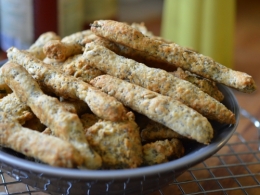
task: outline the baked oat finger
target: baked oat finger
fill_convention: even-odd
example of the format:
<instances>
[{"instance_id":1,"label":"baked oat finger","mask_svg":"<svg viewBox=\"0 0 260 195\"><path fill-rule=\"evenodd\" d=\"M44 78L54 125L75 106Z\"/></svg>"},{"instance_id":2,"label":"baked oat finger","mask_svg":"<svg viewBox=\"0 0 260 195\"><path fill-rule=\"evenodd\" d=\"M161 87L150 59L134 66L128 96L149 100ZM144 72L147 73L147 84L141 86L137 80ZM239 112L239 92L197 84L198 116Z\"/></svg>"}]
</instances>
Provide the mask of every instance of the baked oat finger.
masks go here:
<instances>
[{"instance_id":1,"label":"baked oat finger","mask_svg":"<svg viewBox=\"0 0 260 195\"><path fill-rule=\"evenodd\" d=\"M144 146L143 144L144 164L147 165L152 165L164 163L170 161L168 160L179 158L183 156L184 154L184 148L180 140L179 140L175 138L168 140L169 139L157 141L145 144Z\"/></svg>"},{"instance_id":2,"label":"baked oat finger","mask_svg":"<svg viewBox=\"0 0 260 195\"><path fill-rule=\"evenodd\" d=\"M32 53L36 57L41 60L43 60L46 56L43 51L43 47L48 41L55 40L59 40L61 39L56 33L52 32L48 32L41 34L35 42L29 47L28 51Z\"/></svg>"},{"instance_id":3,"label":"baked oat finger","mask_svg":"<svg viewBox=\"0 0 260 195\"><path fill-rule=\"evenodd\" d=\"M23 127L14 119L5 112L0 112L0 146L10 148L27 156L32 157L43 162L48 164L52 166L72 168L76 167L82 163L82 159L79 153L70 143L55 137L42 134L36 131Z\"/></svg>"},{"instance_id":4,"label":"baked oat finger","mask_svg":"<svg viewBox=\"0 0 260 195\"><path fill-rule=\"evenodd\" d=\"M85 30L80 32L74 33L63 38L59 41L50 41L45 44L43 48L44 53L45 53L48 58L57 60L58 61L64 61L69 57L78 54L82 53L82 49L86 43L90 42L96 39L96 35L94 34L89 30Z\"/></svg>"},{"instance_id":5,"label":"baked oat finger","mask_svg":"<svg viewBox=\"0 0 260 195\"><path fill-rule=\"evenodd\" d=\"M246 73L233 70L216 62L209 57L180 46L176 43L172 43L168 44L163 41L158 40L148 36L143 35L142 33L129 25L128 24L111 20L96 20L91 26L91 30L97 35L106 38L110 40L127 46L142 52L146 52L147 56L153 56L159 59L163 62L166 62L173 65L173 66L180 67L184 69L206 78L210 79L236 89L243 92L250 93L256 90L256 86L254 81L252 77Z\"/></svg>"},{"instance_id":6,"label":"baked oat finger","mask_svg":"<svg viewBox=\"0 0 260 195\"><path fill-rule=\"evenodd\" d=\"M152 56L147 56L147 54L146 52L138 51L129 47L126 46L109 40L101 37L99 37L94 41L95 43L95 44L103 46L111 50L119 55L121 55L125 57L130 58L138 62L143 63L148 66L151 67L156 68L160 68L167 71L175 71L177 68L160 61L156 58Z\"/></svg>"},{"instance_id":7,"label":"baked oat finger","mask_svg":"<svg viewBox=\"0 0 260 195\"><path fill-rule=\"evenodd\" d=\"M85 58L84 59L80 53L79 55L75 55L71 57L69 57L66 61L65 60L61 66L61 68L64 74L73 76L82 80L86 82L88 82L92 79L100 75L104 74L102 71L94 67L88 65Z\"/></svg>"},{"instance_id":8,"label":"baked oat finger","mask_svg":"<svg viewBox=\"0 0 260 195\"><path fill-rule=\"evenodd\" d=\"M149 118L166 126L186 137L196 140L201 143L208 144L211 140L213 136L213 130L211 125L207 119L193 109L170 97L162 95L139 86L117 78L109 75L101 75L92 80L91 84L105 92L110 95L115 97L125 105L138 112L145 115Z\"/></svg>"},{"instance_id":9,"label":"baked oat finger","mask_svg":"<svg viewBox=\"0 0 260 195\"><path fill-rule=\"evenodd\" d=\"M9 94L0 100L0 111L3 112L4 112L10 115L22 125L26 123L25 122L33 118L33 114L29 106L28 107L26 103L20 101L13 92L10 94Z\"/></svg>"},{"instance_id":10,"label":"baked oat finger","mask_svg":"<svg viewBox=\"0 0 260 195\"><path fill-rule=\"evenodd\" d=\"M61 38L53 32L47 32L42 34L41 34L35 42L29 47L28 51L34 55L37 58L41 60L42 60L45 58L45 54L43 52L43 46L47 41L52 40L58 40ZM12 92L11 90L4 82L1 75L1 67L0 70L0 98L3 97L8 94Z\"/></svg>"},{"instance_id":11,"label":"baked oat finger","mask_svg":"<svg viewBox=\"0 0 260 195\"><path fill-rule=\"evenodd\" d=\"M141 129L141 137L143 142L152 141L169 139L176 138L181 139L186 138L173 130L165 126L160 123L156 122L152 120L150 120L145 126L145 127Z\"/></svg>"},{"instance_id":12,"label":"baked oat finger","mask_svg":"<svg viewBox=\"0 0 260 195\"><path fill-rule=\"evenodd\" d=\"M16 49L15 47L8 49L7 53L9 60L21 65L40 83L45 86L51 90L57 95L66 99L70 98L75 99L79 99L86 102L93 113L94 113L101 118L108 120L115 121L124 120L126 117L126 109L123 104L114 98L104 93L87 83L72 76L66 76L57 68L50 65L44 63L36 58L28 52Z\"/></svg>"},{"instance_id":13,"label":"baked oat finger","mask_svg":"<svg viewBox=\"0 0 260 195\"><path fill-rule=\"evenodd\" d=\"M5 81L12 89L19 100L26 103L30 107L33 112L40 120L44 124L48 127L53 131L55 135L63 140L70 142L80 153L83 160L82 165L80 165L81 168L96 169L100 168L102 163L100 156L92 149L90 147L84 135L83 127L79 118L78 115L67 111L57 98L51 97L44 94L41 90L38 84L25 69L21 66L15 63L9 62L11 64L8 66L3 68L3 73Z\"/></svg>"},{"instance_id":14,"label":"baked oat finger","mask_svg":"<svg viewBox=\"0 0 260 195\"><path fill-rule=\"evenodd\" d=\"M224 98L224 96L220 90L218 88L215 82L212 81L201 77L199 77L193 74L188 71L185 71L180 68L179 67L176 71L172 72L171 73L175 76L181 79L187 80L188 81L192 83L198 87L203 91L208 94L212 97L221 102Z\"/></svg>"},{"instance_id":15,"label":"baked oat finger","mask_svg":"<svg viewBox=\"0 0 260 195\"><path fill-rule=\"evenodd\" d=\"M96 39L98 37L90 30L85 30L81 31L74 33L62 38L62 42L71 43L77 43L83 47L84 47L85 44L92 41Z\"/></svg>"},{"instance_id":16,"label":"baked oat finger","mask_svg":"<svg viewBox=\"0 0 260 195\"><path fill-rule=\"evenodd\" d=\"M110 50L103 46L95 44L94 42L86 44L86 46L83 55L90 66L95 67L108 74L125 80L153 91L173 98L180 101L185 104L194 109L206 117L210 119L215 120L221 123L235 124L235 117L233 113L226 108L227 107L202 91L197 87L189 82L178 78L167 72L161 69L157 69L148 67L143 64L116 54Z\"/></svg>"},{"instance_id":17,"label":"baked oat finger","mask_svg":"<svg viewBox=\"0 0 260 195\"><path fill-rule=\"evenodd\" d=\"M64 61L69 57L78 54L82 53L83 49L82 46L76 43L68 43L62 42L58 40L51 40L53 41L49 41L44 45L43 50L47 58L54 59L58 61Z\"/></svg>"},{"instance_id":18,"label":"baked oat finger","mask_svg":"<svg viewBox=\"0 0 260 195\"><path fill-rule=\"evenodd\" d=\"M86 130L86 137L91 146L99 153L102 158L102 167L106 169L119 169L134 168L139 167L142 163L143 159L142 150L141 140L139 130L139 128L135 122L133 112L128 113L129 118L125 121L115 122L103 120L99 120L92 124L95 120L87 114L87 117L82 116L81 119L85 121L86 126L92 125L84 130Z\"/></svg>"}]
</instances>

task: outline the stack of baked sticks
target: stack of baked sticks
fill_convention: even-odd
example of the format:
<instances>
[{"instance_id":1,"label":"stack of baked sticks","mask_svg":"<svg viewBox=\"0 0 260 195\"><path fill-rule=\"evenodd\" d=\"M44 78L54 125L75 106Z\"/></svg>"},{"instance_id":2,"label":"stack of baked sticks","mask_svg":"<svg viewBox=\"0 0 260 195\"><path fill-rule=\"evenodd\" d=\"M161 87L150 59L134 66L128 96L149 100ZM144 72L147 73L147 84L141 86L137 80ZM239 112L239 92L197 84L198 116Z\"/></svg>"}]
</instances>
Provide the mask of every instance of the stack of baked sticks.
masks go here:
<instances>
[{"instance_id":1,"label":"stack of baked sticks","mask_svg":"<svg viewBox=\"0 0 260 195\"><path fill-rule=\"evenodd\" d=\"M182 157L185 153L182 140L191 140L204 144L210 144L215 132L209 120L227 124L232 124L236 123L234 113L221 103L224 97L217 85L217 82L245 93L251 93L257 89L251 75L230 69L197 52L155 36L147 30L144 24L130 24L109 20L98 20L91 23L91 29L79 32L62 38L52 32L43 33L28 50L20 50L13 47L7 50L8 60L0 70L1 77L0 82L1 99L0 104L0 142L1 146L10 148L49 165L72 168L93 169L125 169L162 163Z\"/></svg>"}]
</instances>

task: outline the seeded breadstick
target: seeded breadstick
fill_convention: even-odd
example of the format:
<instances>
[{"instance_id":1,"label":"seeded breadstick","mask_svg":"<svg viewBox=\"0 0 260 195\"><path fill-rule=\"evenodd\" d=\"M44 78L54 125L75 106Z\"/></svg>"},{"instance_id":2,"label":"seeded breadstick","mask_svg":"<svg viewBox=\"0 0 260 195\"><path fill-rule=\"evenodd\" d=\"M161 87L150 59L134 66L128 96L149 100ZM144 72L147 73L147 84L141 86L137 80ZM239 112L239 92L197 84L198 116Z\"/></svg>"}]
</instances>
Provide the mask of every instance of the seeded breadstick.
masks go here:
<instances>
[{"instance_id":1,"label":"seeded breadstick","mask_svg":"<svg viewBox=\"0 0 260 195\"><path fill-rule=\"evenodd\" d=\"M169 70L173 69L167 66L157 62L156 59L154 59L150 58L148 62L146 57L144 60L143 56L147 56L144 54L140 55L142 53L141 52L122 45L116 43L100 37L95 40L95 44L97 44L105 47L113 51L119 55L122 55L126 57L131 58L146 65L150 67L160 68L162 67L162 65L165 70ZM172 72L174 76L178 76L177 77L188 81L194 84L200 88L200 89L214 98L219 101L222 101L224 97L223 95L218 89L214 82L206 79L204 78L200 78L200 79L194 75L193 75L187 71L184 71L180 68L178 68L177 71Z\"/></svg>"},{"instance_id":2,"label":"seeded breadstick","mask_svg":"<svg viewBox=\"0 0 260 195\"><path fill-rule=\"evenodd\" d=\"M166 126L186 137L197 140L197 141L205 144L209 143L213 136L213 130L210 124L207 119L200 114L194 110L174 99L170 97L162 95L139 86L108 75L101 75L92 80L91 84L105 92L115 97L119 100L125 105L138 112L145 115L149 118Z\"/></svg>"},{"instance_id":3,"label":"seeded breadstick","mask_svg":"<svg viewBox=\"0 0 260 195\"><path fill-rule=\"evenodd\" d=\"M144 160L144 164L149 165L159 164L162 163L170 161L168 160L179 158L183 156L184 154L184 148L181 142L177 139L173 138L174 139L168 140L169 139L157 141L150 143L144 145L143 148Z\"/></svg>"},{"instance_id":4,"label":"seeded breadstick","mask_svg":"<svg viewBox=\"0 0 260 195\"><path fill-rule=\"evenodd\" d=\"M10 115L22 125L27 121L33 118L33 113L32 113L30 108L24 103L19 100L14 93L10 93L12 94L9 94L0 100L0 111L3 112L4 112Z\"/></svg>"},{"instance_id":5,"label":"seeded breadstick","mask_svg":"<svg viewBox=\"0 0 260 195\"><path fill-rule=\"evenodd\" d=\"M132 27L139 31L143 34L147 36L152 37L155 39L157 39L163 41L167 43L170 43L171 41L166 40L163 38L159 36L156 36L152 33L154 32L149 31L143 22L141 23L135 23L135 22L131 24L131 28Z\"/></svg>"},{"instance_id":6,"label":"seeded breadstick","mask_svg":"<svg viewBox=\"0 0 260 195\"><path fill-rule=\"evenodd\" d=\"M183 136L169 128L165 126L160 123L158 123L154 121L150 120L146 125L145 127L141 129L141 135L142 141L146 141L144 142L150 141L161 140L175 138L184 138Z\"/></svg>"},{"instance_id":7,"label":"seeded breadstick","mask_svg":"<svg viewBox=\"0 0 260 195\"><path fill-rule=\"evenodd\" d=\"M43 52L43 46L47 41L52 40L58 40L61 38L53 32L47 32L42 34L41 34L37 40L36 40L34 44L32 44L28 50L31 53L37 58L41 60L45 58L45 54ZM3 97L8 94L11 93L11 90L4 82L1 75L1 68L0 71L0 98Z\"/></svg>"},{"instance_id":8,"label":"seeded breadstick","mask_svg":"<svg viewBox=\"0 0 260 195\"><path fill-rule=\"evenodd\" d=\"M159 68L163 69L167 71L175 71L176 69L177 68L160 61L154 57L152 56L147 56L146 52L141 52L126 46L109 40L101 37L99 37L94 41L95 43L95 44L103 46L111 50L119 55L126 56L124 57L130 58L146 65L150 67Z\"/></svg>"},{"instance_id":9,"label":"seeded breadstick","mask_svg":"<svg viewBox=\"0 0 260 195\"><path fill-rule=\"evenodd\" d=\"M72 168L76 167L82 163L82 159L79 153L71 144L60 139L55 137L42 134L36 131L31 130L27 128L22 127L18 122L6 113L0 111L0 144L1 146L10 148L27 156L32 157L50 165L54 166Z\"/></svg>"},{"instance_id":10,"label":"seeded breadstick","mask_svg":"<svg viewBox=\"0 0 260 195\"><path fill-rule=\"evenodd\" d=\"M207 94L200 90L199 88L187 81L180 79L165 71L160 69L150 68L141 63L135 61L116 54L110 50L102 46L96 44L93 42L87 44L83 55L90 66L94 66L106 73L113 76L126 80L130 82L141 86L148 89L176 99L196 110L200 113L208 118L224 123L232 124L235 123L235 117L233 113L229 110L221 103Z\"/></svg>"},{"instance_id":11,"label":"seeded breadstick","mask_svg":"<svg viewBox=\"0 0 260 195\"><path fill-rule=\"evenodd\" d=\"M45 44L46 43L51 40L59 40L61 39L56 33L52 32L48 32L41 34L37 40L36 40L34 44L32 44L28 50L30 52L34 54L38 59L42 60L46 57L44 53L43 52L43 47Z\"/></svg>"},{"instance_id":12,"label":"seeded breadstick","mask_svg":"<svg viewBox=\"0 0 260 195\"><path fill-rule=\"evenodd\" d=\"M36 116L40 119L42 123L49 127L54 133L58 137L62 139L71 143L80 153L83 159L83 164L80 166L83 168L93 169L97 169L101 167L102 162L100 157L95 151L91 149L85 137L84 136L83 127L77 114L72 113L67 111L62 105L57 98L55 98L45 95L41 90L38 84L25 69L21 66L17 64L10 62L9 66L3 68L3 73L5 81L10 87L14 92L21 102L25 102L29 106Z\"/></svg>"},{"instance_id":13,"label":"seeded breadstick","mask_svg":"<svg viewBox=\"0 0 260 195\"><path fill-rule=\"evenodd\" d=\"M110 20L97 20L92 24L91 29L96 35L106 38L110 40L127 46L140 51L146 52L147 56L154 56L162 61L184 69L206 78L210 79L241 91L243 92L250 93L256 90L255 83L251 76L243 72L235 71L224 66L216 62L211 58L190 50L189 50L174 43L168 44L164 42L142 34L142 33L129 25L124 23Z\"/></svg>"},{"instance_id":14,"label":"seeded breadstick","mask_svg":"<svg viewBox=\"0 0 260 195\"><path fill-rule=\"evenodd\" d=\"M44 45L43 50L45 54L48 58L54 59L60 61L64 61L70 56L71 56L82 53L82 46L77 43L65 43L58 40L51 40L53 41L49 41Z\"/></svg>"},{"instance_id":15,"label":"seeded breadstick","mask_svg":"<svg viewBox=\"0 0 260 195\"><path fill-rule=\"evenodd\" d=\"M67 76L63 75L61 71L51 65L46 64L39 60L29 53L25 51L21 51L13 47L7 50L9 60L17 63L23 66L38 82L42 83L51 90L57 95L66 99L70 98L75 99L79 99L85 101L88 105L92 112L101 118L108 120L115 121L124 120L126 113L126 109L121 102L117 101L115 98L108 95L93 87L87 83L72 76Z\"/></svg>"},{"instance_id":16,"label":"seeded breadstick","mask_svg":"<svg viewBox=\"0 0 260 195\"><path fill-rule=\"evenodd\" d=\"M143 157L142 154L142 148L140 135L138 127L134 120L134 116L132 112L127 113L129 117L126 121L115 122L103 120L99 120L92 125L86 129L86 136L88 141L93 148L99 153L102 158L103 165L102 163L103 168L108 169L116 169L135 168L141 165ZM90 117L88 113L86 117L81 117L81 120L85 120L84 124L89 124L93 121L93 117Z\"/></svg>"},{"instance_id":17,"label":"seeded breadstick","mask_svg":"<svg viewBox=\"0 0 260 195\"><path fill-rule=\"evenodd\" d=\"M197 76L193 74L188 71L185 71L180 68L178 68L177 71L172 72L173 75L177 77L188 81L192 83L198 87L203 91L208 94L212 97L221 102L224 98L224 96L221 91L217 87L215 82L208 80L204 78L198 77Z\"/></svg>"},{"instance_id":18,"label":"seeded breadstick","mask_svg":"<svg viewBox=\"0 0 260 195\"><path fill-rule=\"evenodd\" d=\"M69 35L63 38L62 37L62 42L64 42L69 43L69 42L73 43L77 43L84 47L85 44L92 41L96 39L98 37L90 30L82 30L84 31L77 32Z\"/></svg>"},{"instance_id":19,"label":"seeded breadstick","mask_svg":"<svg viewBox=\"0 0 260 195\"><path fill-rule=\"evenodd\" d=\"M85 58L84 59L80 53L79 55L75 55L69 58L65 61L63 63L61 66L62 71L67 75L71 75L75 77L79 78L86 82L88 82L92 79L100 75L104 74L102 71L94 67L88 65Z\"/></svg>"},{"instance_id":20,"label":"seeded breadstick","mask_svg":"<svg viewBox=\"0 0 260 195\"><path fill-rule=\"evenodd\" d=\"M89 30L85 30L85 31L78 32L65 37L60 41L50 41L45 44L43 48L44 53L45 53L48 58L55 59L59 61L63 61L67 59L69 57L78 54L82 53L82 49L86 43L87 43L95 39L96 39L96 35L94 34Z\"/></svg>"},{"instance_id":21,"label":"seeded breadstick","mask_svg":"<svg viewBox=\"0 0 260 195\"><path fill-rule=\"evenodd\" d=\"M82 57L82 54L77 54L79 55L75 55L68 58L63 62L58 61L53 59L47 58L44 59L43 62L51 65L56 66L60 68L64 74L73 76L79 78L84 81L86 82L90 82L89 81L97 76L104 74L103 72L96 68L88 65L86 62L86 59Z\"/></svg>"}]
</instances>

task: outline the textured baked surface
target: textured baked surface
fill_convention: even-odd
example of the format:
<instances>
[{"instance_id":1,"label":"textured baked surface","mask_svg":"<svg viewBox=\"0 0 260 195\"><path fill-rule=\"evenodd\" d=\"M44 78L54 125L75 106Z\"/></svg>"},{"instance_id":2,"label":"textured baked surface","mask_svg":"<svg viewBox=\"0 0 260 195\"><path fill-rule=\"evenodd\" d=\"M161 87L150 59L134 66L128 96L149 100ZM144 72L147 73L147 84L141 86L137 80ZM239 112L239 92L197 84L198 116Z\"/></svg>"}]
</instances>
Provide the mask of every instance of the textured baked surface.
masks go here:
<instances>
[{"instance_id":1,"label":"textured baked surface","mask_svg":"<svg viewBox=\"0 0 260 195\"><path fill-rule=\"evenodd\" d=\"M92 80L91 83L96 87L120 100L123 104L140 113L145 115L149 118L162 124L172 129L182 135L196 140L201 143L208 144L213 136L213 130L208 120L199 113L178 101L170 97L162 95L139 86L122 80L112 76L108 75L101 75Z\"/></svg>"},{"instance_id":2,"label":"textured baked surface","mask_svg":"<svg viewBox=\"0 0 260 195\"><path fill-rule=\"evenodd\" d=\"M108 169L119 169L134 168L138 167L142 164L143 160L142 146L141 141L139 129L138 125L136 124L134 116L132 112L129 112L127 120L119 122L115 122L103 120L99 120L93 124L87 124L91 126L85 129L87 139L92 147L99 153L102 158L103 168ZM92 117L88 115L89 116L84 118L89 122L84 123L90 123Z\"/></svg>"},{"instance_id":3,"label":"textured baked surface","mask_svg":"<svg viewBox=\"0 0 260 195\"><path fill-rule=\"evenodd\" d=\"M114 121L117 120L123 120L126 116L125 117L126 112L125 108L122 103L118 101L114 98L104 93L85 82L76 78L72 76L64 75L59 68L44 63L36 58L28 52L16 49L17 48L10 48L7 53L9 60L22 65L38 82L43 84L44 86L48 88L57 95L66 98L79 99L85 101L88 105L92 112L93 112L100 117L105 119Z\"/></svg>"},{"instance_id":4,"label":"textured baked surface","mask_svg":"<svg viewBox=\"0 0 260 195\"><path fill-rule=\"evenodd\" d=\"M3 67L3 73L5 81L12 89L19 100L26 103L31 109L36 116L40 119L42 123L49 127L54 133L58 137L62 139L71 143L80 153L83 159L83 164L81 165L83 168L96 169L101 167L102 163L100 156L94 151L90 147L87 141L84 136L83 127L81 122L77 114L67 111L57 98L52 97L48 96L42 92L39 86L35 80L31 76L23 67L15 63L9 62L10 66Z\"/></svg>"},{"instance_id":5,"label":"textured baked surface","mask_svg":"<svg viewBox=\"0 0 260 195\"><path fill-rule=\"evenodd\" d=\"M178 44L172 43L168 44L163 41L144 35L139 31L129 25L128 24L111 20L98 20L93 22L91 29L96 35L106 38L110 40L130 47L140 51L145 51L149 57L150 55L155 57L174 66L179 67L202 76L206 78L211 79L217 82L247 93L251 93L256 90L256 86L254 81L252 77L246 73L233 70L226 67L216 62L209 57L180 46Z\"/></svg>"},{"instance_id":6,"label":"textured baked surface","mask_svg":"<svg viewBox=\"0 0 260 195\"><path fill-rule=\"evenodd\" d=\"M97 45L93 42L87 44L83 55L90 66L93 66L108 74L116 77L130 82L166 96L169 96L181 102L197 111L206 117L217 121L222 123L235 124L235 118L234 114L221 103L207 94L202 91L197 87L189 82L178 78L167 72L161 69L152 68L148 67L143 64L131 59L120 56L103 46Z\"/></svg>"}]
</instances>

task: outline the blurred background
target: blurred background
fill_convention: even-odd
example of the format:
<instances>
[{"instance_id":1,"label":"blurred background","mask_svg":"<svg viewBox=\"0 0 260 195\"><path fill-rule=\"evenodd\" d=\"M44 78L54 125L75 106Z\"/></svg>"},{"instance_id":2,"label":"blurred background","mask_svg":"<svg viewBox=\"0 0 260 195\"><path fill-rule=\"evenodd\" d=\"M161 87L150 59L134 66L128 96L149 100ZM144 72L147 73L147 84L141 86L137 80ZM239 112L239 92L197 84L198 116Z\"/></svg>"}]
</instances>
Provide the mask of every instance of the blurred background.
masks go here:
<instances>
[{"instance_id":1,"label":"blurred background","mask_svg":"<svg viewBox=\"0 0 260 195\"><path fill-rule=\"evenodd\" d=\"M260 83L259 71L260 61L260 0L254 0L247 1L241 0L213 0L209 1L203 0L187 0L185 1L175 0L74 0L0 0L0 30L1 34L0 42L2 51L0 54L0 58L5 58L4 51L11 46L15 46L22 49L28 48L38 37L42 33L48 31L55 31L61 36L65 36L78 31L89 28L89 24L96 19L112 19L129 23L136 22L144 22L147 28L156 35L163 37L184 46L191 47L206 55L210 56L217 61L234 69L246 72L254 77L258 86ZM199 46L198 41L202 42L203 46ZM257 96L257 92L250 97Z\"/></svg>"}]
</instances>

